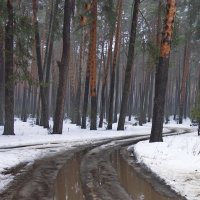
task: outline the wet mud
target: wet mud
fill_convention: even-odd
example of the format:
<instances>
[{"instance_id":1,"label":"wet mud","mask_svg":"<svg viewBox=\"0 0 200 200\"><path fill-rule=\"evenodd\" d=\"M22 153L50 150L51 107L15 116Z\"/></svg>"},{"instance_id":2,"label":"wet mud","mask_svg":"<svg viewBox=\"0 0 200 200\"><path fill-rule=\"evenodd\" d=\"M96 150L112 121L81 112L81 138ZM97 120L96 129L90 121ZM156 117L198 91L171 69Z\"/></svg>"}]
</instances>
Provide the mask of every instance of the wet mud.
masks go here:
<instances>
[{"instance_id":1,"label":"wet mud","mask_svg":"<svg viewBox=\"0 0 200 200\"><path fill-rule=\"evenodd\" d=\"M128 160L125 159L120 151L117 151L111 155L111 158L112 164L116 170L121 184L125 189L132 199L137 200L179 200L183 197L179 197L176 193L166 186L164 182L159 180L158 177L153 176L153 175L149 170L144 172L145 168L141 172L140 169L139 165L136 171L136 166L135 166L128 164ZM132 161L133 157L128 158ZM144 173L142 177L141 173Z\"/></svg>"},{"instance_id":2,"label":"wet mud","mask_svg":"<svg viewBox=\"0 0 200 200\"><path fill-rule=\"evenodd\" d=\"M83 153L76 153L60 170L58 173L55 183L55 187L54 200L85 200L85 197L83 193L82 188L80 177L80 167L81 159L83 155Z\"/></svg>"}]
</instances>

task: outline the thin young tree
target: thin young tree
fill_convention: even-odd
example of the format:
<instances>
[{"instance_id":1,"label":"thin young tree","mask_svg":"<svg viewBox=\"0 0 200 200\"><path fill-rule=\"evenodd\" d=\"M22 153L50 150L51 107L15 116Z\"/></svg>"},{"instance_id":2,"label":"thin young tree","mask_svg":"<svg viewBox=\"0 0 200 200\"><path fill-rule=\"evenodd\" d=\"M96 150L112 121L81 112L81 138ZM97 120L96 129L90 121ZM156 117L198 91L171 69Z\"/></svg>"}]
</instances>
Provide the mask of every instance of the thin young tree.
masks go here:
<instances>
[{"instance_id":1,"label":"thin young tree","mask_svg":"<svg viewBox=\"0 0 200 200\"><path fill-rule=\"evenodd\" d=\"M9 0L7 0L7 16L8 14L7 21L5 27L5 120L4 131L3 135L14 135L14 75L14 53L14 41L13 43L14 37L14 14L12 2Z\"/></svg>"},{"instance_id":2,"label":"thin young tree","mask_svg":"<svg viewBox=\"0 0 200 200\"><path fill-rule=\"evenodd\" d=\"M89 63L87 63L86 75L85 82L84 94L83 105L82 118L81 127L82 129L86 129L86 122L87 116L88 102L89 90L90 74Z\"/></svg>"},{"instance_id":3,"label":"thin young tree","mask_svg":"<svg viewBox=\"0 0 200 200\"><path fill-rule=\"evenodd\" d=\"M112 51L113 37L113 33L110 33L109 45L107 53L107 62L108 63L104 64L104 71L102 83L101 98L101 106L100 115L99 124L99 128L102 128L103 124L103 120L105 109L105 93L106 87L108 76L108 72L111 60L112 55Z\"/></svg>"},{"instance_id":4,"label":"thin young tree","mask_svg":"<svg viewBox=\"0 0 200 200\"><path fill-rule=\"evenodd\" d=\"M181 87L180 93L179 110L179 124L182 124L183 120L183 113L184 107L186 103L185 100L186 102L186 94L187 86L187 82L189 75L189 68L190 52L190 45L188 41L187 40L184 48L184 58L183 69L183 73Z\"/></svg>"},{"instance_id":5,"label":"thin young tree","mask_svg":"<svg viewBox=\"0 0 200 200\"><path fill-rule=\"evenodd\" d=\"M3 39L4 41L3 33L0 37L0 126L3 126L4 124L4 90L5 86L4 79L4 56L3 49L4 43ZM5 32L3 31L3 27L1 24L0 27L0 31L1 33Z\"/></svg>"},{"instance_id":6,"label":"thin young tree","mask_svg":"<svg viewBox=\"0 0 200 200\"><path fill-rule=\"evenodd\" d=\"M91 14L92 12L92 21L90 29L90 41L89 52L90 57L88 57L89 62L90 74L90 87L91 105L91 114L90 118L91 118L90 130L96 130L97 128L97 103L96 84L96 46L97 28L97 0L93 0L92 3Z\"/></svg>"},{"instance_id":7,"label":"thin young tree","mask_svg":"<svg viewBox=\"0 0 200 200\"><path fill-rule=\"evenodd\" d=\"M112 67L111 72L110 90L109 101L109 108L108 123L107 130L112 129L113 117L113 108L114 98L115 80L115 75L116 67L119 55L120 45L120 38L121 24L122 6L122 0L118 0L117 11L117 23L116 30L115 41L115 45L113 59Z\"/></svg>"},{"instance_id":8,"label":"thin young tree","mask_svg":"<svg viewBox=\"0 0 200 200\"><path fill-rule=\"evenodd\" d=\"M176 0L168 0L167 3L167 8L166 15L162 37L161 44L159 59L159 62L156 69L155 82L155 91L154 104L153 113L152 126L150 138L150 142L161 142L163 141L162 137L162 133L164 118L165 97L167 85L168 77L169 61L170 57L171 45L173 28L175 15L176 13Z\"/></svg>"},{"instance_id":9,"label":"thin young tree","mask_svg":"<svg viewBox=\"0 0 200 200\"><path fill-rule=\"evenodd\" d=\"M54 45L55 36L56 22L57 24L56 18L58 11L58 7L60 0L55 0L55 4L54 1L54 0L51 1L52 5L50 17L48 34L46 44L45 56L44 61L43 71L47 72L43 75L45 75L45 90L46 98L47 106L46 104L47 110L47 116L49 119L49 97L50 83L50 79L51 65L53 49Z\"/></svg>"},{"instance_id":10,"label":"thin young tree","mask_svg":"<svg viewBox=\"0 0 200 200\"><path fill-rule=\"evenodd\" d=\"M58 62L59 72L59 81L57 95L56 103L56 107L54 117L53 134L62 134L63 125L65 100L66 96L67 78L67 73L70 61L70 29L71 9L71 1L69 0L65 0L64 9L63 31L63 48L61 62Z\"/></svg>"},{"instance_id":11,"label":"thin young tree","mask_svg":"<svg viewBox=\"0 0 200 200\"><path fill-rule=\"evenodd\" d=\"M4 88L5 90L4 73L5 69L4 62L4 40L5 42L4 35L4 21L5 21L3 17L1 17L0 18L0 49L0 126L3 126L4 124ZM1 16L3 15L6 2L1 2L0 5L0 14Z\"/></svg>"},{"instance_id":12,"label":"thin young tree","mask_svg":"<svg viewBox=\"0 0 200 200\"><path fill-rule=\"evenodd\" d=\"M38 5L38 1L36 0L32 0L33 16L34 29L35 41L37 64L38 70L38 74L40 85L40 95L41 99L42 117L42 124L44 128L48 128L49 127L48 116L47 100L45 92L44 80L43 71L42 61L41 50L41 44L39 30L39 26L37 16Z\"/></svg>"},{"instance_id":13,"label":"thin young tree","mask_svg":"<svg viewBox=\"0 0 200 200\"><path fill-rule=\"evenodd\" d=\"M79 62L78 77L79 81L78 79L78 87L76 92L75 109L75 119L76 125L81 126L81 114L80 110L81 100L82 87L81 89L82 74L83 66L82 68L83 62L83 58L85 42L85 35L83 30L81 33L81 40L79 56Z\"/></svg>"}]
</instances>

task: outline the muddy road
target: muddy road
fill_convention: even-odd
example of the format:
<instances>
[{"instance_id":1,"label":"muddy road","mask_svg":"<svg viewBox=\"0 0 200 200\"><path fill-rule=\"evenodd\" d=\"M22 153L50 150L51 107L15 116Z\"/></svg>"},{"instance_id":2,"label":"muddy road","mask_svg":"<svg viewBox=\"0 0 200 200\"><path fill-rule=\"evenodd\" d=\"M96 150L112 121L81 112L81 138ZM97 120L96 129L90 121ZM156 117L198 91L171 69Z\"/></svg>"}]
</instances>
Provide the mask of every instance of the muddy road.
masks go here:
<instances>
[{"instance_id":1,"label":"muddy road","mask_svg":"<svg viewBox=\"0 0 200 200\"><path fill-rule=\"evenodd\" d=\"M184 199L172 190L161 180L143 166L139 166L133 157L129 155L133 152L128 152L126 147L142 140L148 139L148 136L133 136L131 137L123 137L112 139L107 139L91 144L80 146L73 149L57 153L56 153L41 160L38 160L32 165L24 163L20 166L15 174L15 179L4 192L0 193L0 199L3 200L133 200L173 200ZM192 130L184 129L170 129L166 135L182 134L190 132ZM13 173L16 171L13 168Z\"/></svg>"}]
</instances>

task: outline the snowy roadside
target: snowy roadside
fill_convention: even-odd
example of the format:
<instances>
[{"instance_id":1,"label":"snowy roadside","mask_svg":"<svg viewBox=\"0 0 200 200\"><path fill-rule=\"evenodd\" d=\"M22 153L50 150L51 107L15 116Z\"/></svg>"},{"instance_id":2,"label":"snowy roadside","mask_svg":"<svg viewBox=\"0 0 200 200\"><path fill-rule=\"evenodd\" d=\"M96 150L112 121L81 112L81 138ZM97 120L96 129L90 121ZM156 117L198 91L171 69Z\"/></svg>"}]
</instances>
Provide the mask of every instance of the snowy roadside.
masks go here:
<instances>
[{"instance_id":1,"label":"snowy roadside","mask_svg":"<svg viewBox=\"0 0 200 200\"><path fill-rule=\"evenodd\" d=\"M128 148L133 149L136 156L138 162L145 165L149 168L169 185L178 193L190 200L200 200L200 188L199 184L200 180L200 137L197 136L197 128L194 128L194 132L192 133L177 136L165 137L163 143L149 143L148 141L144 141L140 142ZM172 124L168 126L177 127L192 128L188 125L178 125Z\"/></svg>"},{"instance_id":2,"label":"snowy roadside","mask_svg":"<svg viewBox=\"0 0 200 200\"><path fill-rule=\"evenodd\" d=\"M65 150L70 150L80 145L88 144L92 144L100 140L114 138L122 136L141 135L148 134L150 133L151 123L143 126L133 126L130 122L126 126L126 131L116 131L118 125L114 123L113 130L109 131L104 128L99 129L96 131L90 131L88 127L88 129L84 130L77 126L69 123L69 121L64 123L63 131L63 135L56 135L48 134L47 130L33 124L31 120L25 123L17 119L15 122L15 136L3 136L3 127L0 127L0 192L5 189L8 184L13 180L14 176L6 171L22 163L32 164L36 159L40 159L50 154Z\"/></svg>"}]
</instances>

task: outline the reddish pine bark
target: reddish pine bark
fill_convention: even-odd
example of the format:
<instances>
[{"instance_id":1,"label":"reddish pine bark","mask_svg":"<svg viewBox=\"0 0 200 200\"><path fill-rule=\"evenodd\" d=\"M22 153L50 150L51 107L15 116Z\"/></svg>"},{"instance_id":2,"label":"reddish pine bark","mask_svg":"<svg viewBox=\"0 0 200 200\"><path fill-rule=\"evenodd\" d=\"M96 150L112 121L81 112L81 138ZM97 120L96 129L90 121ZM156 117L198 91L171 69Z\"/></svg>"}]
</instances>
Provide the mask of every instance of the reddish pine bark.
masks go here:
<instances>
[{"instance_id":1,"label":"reddish pine bark","mask_svg":"<svg viewBox=\"0 0 200 200\"><path fill-rule=\"evenodd\" d=\"M167 11L166 16L162 38L160 52L159 62L156 69L155 84L155 91L154 104L153 113L152 126L150 138L150 142L159 142L163 141L162 136L163 125L164 119L164 114L165 100L166 90L168 79L169 58L170 56L171 46L173 27L174 23L174 19L176 11L176 1L174 0L168 0L167 3Z\"/></svg>"}]
</instances>

